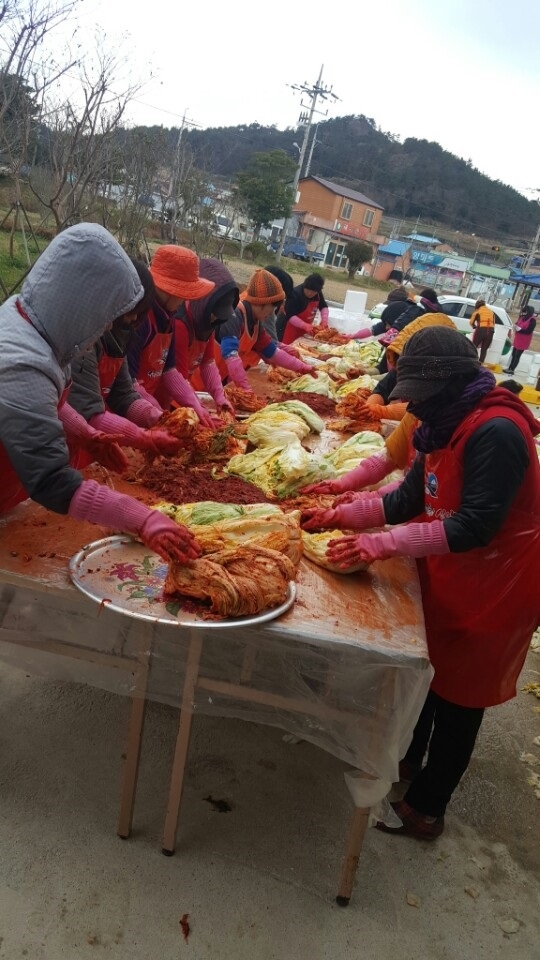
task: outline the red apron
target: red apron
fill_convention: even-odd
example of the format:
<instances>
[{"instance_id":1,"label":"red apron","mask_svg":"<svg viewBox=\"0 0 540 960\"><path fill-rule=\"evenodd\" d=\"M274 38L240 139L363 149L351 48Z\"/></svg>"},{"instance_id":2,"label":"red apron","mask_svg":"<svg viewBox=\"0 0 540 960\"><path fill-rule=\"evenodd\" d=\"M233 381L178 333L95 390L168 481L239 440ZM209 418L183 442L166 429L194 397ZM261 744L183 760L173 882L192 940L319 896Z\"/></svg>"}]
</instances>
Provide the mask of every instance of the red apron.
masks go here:
<instances>
[{"instance_id":1,"label":"red apron","mask_svg":"<svg viewBox=\"0 0 540 960\"><path fill-rule=\"evenodd\" d=\"M188 359L189 381L195 391L206 392L206 387L202 379L200 372L201 361L208 346L208 341L194 339L189 345L188 350ZM212 347L214 355L217 353L215 346L215 339L212 333Z\"/></svg>"},{"instance_id":2,"label":"red apron","mask_svg":"<svg viewBox=\"0 0 540 960\"><path fill-rule=\"evenodd\" d=\"M258 320L253 317L254 323L253 335L249 333L246 313L244 304L241 300L236 308L241 310L243 322L243 329L239 341L238 353L246 370L258 364L262 356L253 349L260 335L260 325ZM219 346L216 341L215 358L222 380L225 380L228 376L228 371Z\"/></svg>"},{"instance_id":3,"label":"red apron","mask_svg":"<svg viewBox=\"0 0 540 960\"><path fill-rule=\"evenodd\" d=\"M448 518L459 509L463 482L463 462L466 443L479 425L496 416L508 418L520 429L527 443L530 461L523 483L501 528L488 545L465 552L428 557L418 562L430 659L435 671L432 690L447 700L466 707L488 707L515 697L517 680L526 656L531 637L540 620L540 594L537 577L540 561L540 471L533 438L524 416L509 406L488 404L484 400L460 425L446 448L427 455L425 469L425 521Z\"/></svg>"},{"instance_id":4,"label":"red apron","mask_svg":"<svg viewBox=\"0 0 540 960\"><path fill-rule=\"evenodd\" d=\"M141 353L139 368L137 379L150 395L154 395L159 384L164 368L172 341L173 333L172 329L167 333L162 333L158 331L154 313L151 309L148 314L153 333L153 337Z\"/></svg>"},{"instance_id":5,"label":"red apron","mask_svg":"<svg viewBox=\"0 0 540 960\"><path fill-rule=\"evenodd\" d=\"M296 315L306 323L312 324L319 307L319 297L317 296L308 302L305 308ZM285 344L290 344L303 335L303 331L294 326L288 321L286 325L282 341Z\"/></svg>"},{"instance_id":6,"label":"red apron","mask_svg":"<svg viewBox=\"0 0 540 960\"><path fill-rule=\"evenodd\" d=\"M106 402L111 389L117 377L124 362L124 357L116 358L112 358L104 352L98 363L98 370L100 389L102 399Z\"/></svg>"}]
</instances>

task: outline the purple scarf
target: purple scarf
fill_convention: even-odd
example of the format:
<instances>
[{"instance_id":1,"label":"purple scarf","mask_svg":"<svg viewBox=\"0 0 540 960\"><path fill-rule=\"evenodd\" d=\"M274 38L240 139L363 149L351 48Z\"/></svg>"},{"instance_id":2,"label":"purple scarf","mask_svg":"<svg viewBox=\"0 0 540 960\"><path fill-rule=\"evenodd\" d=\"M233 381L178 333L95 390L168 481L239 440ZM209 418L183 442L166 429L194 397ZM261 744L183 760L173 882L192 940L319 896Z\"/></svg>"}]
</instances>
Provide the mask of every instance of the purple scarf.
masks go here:
<instances>
[{"instance_id":1,"label":"purple scarf","mask_svg":"<svg viewBox=\"0 0 540 960\"><path fill-rule=\"evenodd\" d=\"M413 446L420 452L426 454L445 447L459 424L465 417L496 385L496 380L491 372L483 368L474 379L466 385L458 397L449 402L446 389L428 400L408 403L408 411L423 422L413 433Z\"/></svg>"}]
</instances>

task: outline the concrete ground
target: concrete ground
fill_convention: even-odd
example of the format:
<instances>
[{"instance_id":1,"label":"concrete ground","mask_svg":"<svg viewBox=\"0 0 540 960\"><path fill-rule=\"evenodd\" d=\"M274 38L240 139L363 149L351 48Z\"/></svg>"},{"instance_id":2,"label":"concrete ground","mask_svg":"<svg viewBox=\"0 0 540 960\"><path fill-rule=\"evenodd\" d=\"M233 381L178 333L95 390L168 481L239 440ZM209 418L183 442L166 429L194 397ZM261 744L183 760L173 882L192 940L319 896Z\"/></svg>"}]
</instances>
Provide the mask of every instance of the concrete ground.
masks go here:
<instances>
[{"instance_id":1,"label":"concrete ground","mask_svg":"<svg viewBox=\"0 0 540 960\"><path fill-rule=\"evenodd\" d=\"M289 960L293 958L390 960L466 960L539 957L540 873L540 804L526 778L531 768L519 761L521 753L540 754L534 738L540 736L539 700L522 692L510 704L488 711L473 762L452 804L444 836L432 844L368 831L350 907L339 909L334 900L351 803L343 778L346 765L306 743L286 744L280 730L231 720L196 717L176 857L166 858L160 853L160 836L165 810L167 780L177 721L176 710L151 703L147 723L133 838L123 842L114 835L128 701L84 686L41 680L0 664L0 852L2 879L0 891L0 960L77 960L102 956L117 960L163 960L190 956L199 960ZM530 653L522 681L540 678L540 654ZM189 942L183 940L179 918L189 914Z\"/></svg>"}]
</instances>

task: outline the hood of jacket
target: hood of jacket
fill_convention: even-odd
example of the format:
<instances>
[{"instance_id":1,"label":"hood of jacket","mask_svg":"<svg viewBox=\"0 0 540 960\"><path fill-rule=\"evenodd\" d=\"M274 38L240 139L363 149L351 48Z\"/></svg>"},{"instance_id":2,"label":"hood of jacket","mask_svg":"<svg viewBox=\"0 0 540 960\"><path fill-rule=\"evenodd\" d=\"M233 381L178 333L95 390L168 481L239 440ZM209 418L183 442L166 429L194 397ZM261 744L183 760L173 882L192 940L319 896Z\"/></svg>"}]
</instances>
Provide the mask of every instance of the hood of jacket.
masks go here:
<instances>
[{"instance_id":1,"label":"hood of jacket","mask_svg":"<svg viewBox=\"0 0 540 960\"><path fill-rule=\"evenodd\" d=\"M200 276L215 283L215 288L206 296L198 300L189 301L189 313L192 318L196 340L207 341L217 325L212 323L210 318L218 301L227 294L232 294L230 316L223 316L224 322L233 317L233 309L237 306L239 299L239 288L231 273L222 262L213 258L201 258L199 268Z\"/></svg>"},{"instance_id":2,"label":"hood of jacket","mask_svg":"<svg viewBox=\"0 0 540 960\"><path fill-rule=\"evenodd\" d=\"M519 397L503 387L497 386L482 399L482 408L486 408L498 406L508 407L518 413L525 421L533 437L540 435L540 421L537 420L527 406Z\"/></svg>"},{"instance_id":3,"label":"hood of jacket","mask_svg":"<svg viewBox=\"0 0 540 960\"><path fill-rule=\"evenodd\" d=\"M77 355L95 343L116 318L132 310L143 296L144 291L135 268L121 246L106 229L97 224L83 223L67 229L54 238L35 264L24 282L19 299L32 324L51 348L59 364L64 367Z\"/></svg>"}]
</instances>

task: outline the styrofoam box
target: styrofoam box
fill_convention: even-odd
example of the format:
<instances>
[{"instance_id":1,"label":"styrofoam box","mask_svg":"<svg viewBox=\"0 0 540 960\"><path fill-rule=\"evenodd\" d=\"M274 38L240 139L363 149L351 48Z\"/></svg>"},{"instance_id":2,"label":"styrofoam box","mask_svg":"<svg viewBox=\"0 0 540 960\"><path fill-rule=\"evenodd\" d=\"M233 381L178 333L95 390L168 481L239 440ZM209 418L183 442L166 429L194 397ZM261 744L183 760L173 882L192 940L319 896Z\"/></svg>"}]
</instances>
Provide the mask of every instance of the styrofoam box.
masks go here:
<instances>
[{"instance_id":1,"label":"styrofoam box","mask_svg":"<svg viewBox=\"0 0 540 960\"><path fill-rule=\"evenodd\" d=\"M365 311L367 299L367 295L366 291L348 290L346 292L344 304L344 311L360 315L362 315Z\"/></svg>"},{"instance_id":2,"label":"styrofoam box","mask_svg":"<svg viewBox=\"0 0 540 960\"><path fill-rule=\"evenodd\" d=\"M341 333L348 334L353 334L359 330L369 326L373 323L367 315L361 315L330 307L328 321L330 325Z\"/></svg>"}]
</instances>

